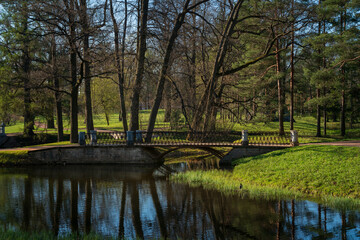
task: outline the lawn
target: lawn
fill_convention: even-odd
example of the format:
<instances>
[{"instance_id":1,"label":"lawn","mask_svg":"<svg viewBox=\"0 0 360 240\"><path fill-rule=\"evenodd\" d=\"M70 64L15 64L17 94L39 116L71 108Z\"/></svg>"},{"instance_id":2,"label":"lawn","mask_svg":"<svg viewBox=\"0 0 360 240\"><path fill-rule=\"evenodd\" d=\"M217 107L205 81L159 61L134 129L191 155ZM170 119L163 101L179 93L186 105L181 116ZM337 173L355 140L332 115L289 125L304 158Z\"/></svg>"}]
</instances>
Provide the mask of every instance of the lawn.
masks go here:
<instances>
[{"instance_id":1,"label":"lawn","mask_svg":"<svg viewBox=\"0 0 360 240\"><path fill-rule=\"evenodd\" d=\"M360 206L360 148L356 147L326 146L313 146L304 146L277 151L266 154L253 157L239 159L234 162L235 166L233 172L219 170L205 171L190 171L173 176L174 180L185 182L192 184L199 184L209 188L213 188L225 192L245 192L250 195L254 196L258 195L265 196L285 196L293 198L302 197L317 197L323 200L330 199L334 202L336 198L353 199L356 203L358 209ZM243 187L240 191L240 183Z\"/></svg>"},{"instance_id":2,"label":"lawn","mask_svg":"<svg viewBox=\"0 0 360 240\"><path fill-rule=\"evenodd\" d=\"M0 151L0 166L3 165L10 166L12 165L25 164L29 162L28 157L28 151L24 150L12 150L10 151Z\"/></svg>"},{"instance_id":3,"label":"lawn","mask_svg":"<svg viewBox=\"0 0 360 240\"><path fill-rule=\"evenodd\" d=\"M311 116L307 116L303 117L296 117L295 128L299 134L299 143L322 142L330 142L344 140L353 140L355 139L360 140L360 124L354 124L352 129L347 128L347 134L344 138L340 136L339 122L328 122L327 136L323 137L315 137L316 133L316 119ZM245 122L224 124L219 118L218 122L218 126L222 126L224 128L218 130L233 130L235 131L248 130L250 134L253 132L267 131L266 132L278 132L278 122L255 122L247 123ZM103 130L122 131L123 129L122 122L118 118L118 114L110 114L109 126L107 123L104 115L94 115L94 125L96 129ZM36 133L46 133L55 134L57 129L47 129L43 127L47 125L45 119L37 118L36 121L37 125L35 129ZM155 129L170 129L170 122L164 122L164 111L162 108L159 113L155 127ZM150 110L140 110L140 130L147 130L147 122L150 114ZM16 124L6 127L6 133L22 133L23 129L23 122L17 122ZM79 131L85 131L86 128L83 115L79 115ZM69 120L64 116L64 133L69 135L70 129ZM284 126L286 132L290 132L290 123L285 121ZM183 116L181 117L180 124L184 126ZM128 119L131 117L128 114Z\"/></svg>"},{"instance_id":4,"label":"lawn","mask_svg":"<svg viewBox=\"0 0 360 240\"><path fill-rule=\"evenodd\" d=\"M94 115L94 127L98 129L103 129L117 131L123 131L123 126L122 121L119 121L119 114L111 114L109 121L109 125L108 125L104 116L105 115ZM39 117L34 121L36 122L35 131L37 132L52 133L56 133L56 129L47 129L42 126L46 126L46 119ZM140 112L139 119L140 129L146 130L147 126L147 122L149 118L150 114L150 110L141 110ZM23 133L23 122L19 121L14 124L6 127L6 133ZM155 127L158 128L169 127L170 123L164 121L164 110L159 110L159 112ZM78 119L79 126L79 130L86 130L86 125L84 119L85 119L83 115L79 115L79 121ZM68 118L64 117L63 122L64 120L64 133L70 133L70 123ZM130 118L130 115L128 115L128 122Z\"/></svg>"}]
</instances>

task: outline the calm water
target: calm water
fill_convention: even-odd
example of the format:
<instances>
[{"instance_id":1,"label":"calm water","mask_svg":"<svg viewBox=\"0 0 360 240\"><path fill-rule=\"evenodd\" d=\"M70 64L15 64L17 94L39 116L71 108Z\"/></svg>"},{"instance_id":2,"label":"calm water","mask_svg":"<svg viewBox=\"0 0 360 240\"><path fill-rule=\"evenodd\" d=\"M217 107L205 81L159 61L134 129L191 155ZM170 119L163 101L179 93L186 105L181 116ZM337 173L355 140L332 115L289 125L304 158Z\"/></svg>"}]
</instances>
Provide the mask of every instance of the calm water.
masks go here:
<instances>
[{"instance_id":1,"label":"calm water","mask_svg":"<svg viewBox=\"0 0 360 240\"><path fill-rule=\"evenodd\" d=\"M172 239L331 239L360 239L360 212L339 212L308 201L270 201L241 199L234 196L227 196L215 191L208 191L201 188L190 188L185 185L168 182L165 173L169 170L164 168L158 169L115 166L57 166L20 169L0 169L0 229L21 229L27 231L48 230L57 235L63 235L70 232L95 232L105 236L122 237L129 239L139 238L154 239L165 237ZM183 164L171 165L171 168L179 170L194 166Z\"/></svg>"}]
</instances>

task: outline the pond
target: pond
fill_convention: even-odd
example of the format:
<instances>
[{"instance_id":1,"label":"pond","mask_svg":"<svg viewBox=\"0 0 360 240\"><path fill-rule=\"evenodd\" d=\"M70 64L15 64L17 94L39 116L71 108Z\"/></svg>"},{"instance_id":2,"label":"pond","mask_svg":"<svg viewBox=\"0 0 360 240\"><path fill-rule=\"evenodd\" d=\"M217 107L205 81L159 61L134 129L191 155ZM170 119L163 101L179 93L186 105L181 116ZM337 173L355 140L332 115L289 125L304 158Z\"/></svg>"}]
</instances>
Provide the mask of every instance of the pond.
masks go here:
<instances>
[{"instance_id":1,"label":"pond","mask_svg":"<svg viewBox=\"0 0 360 240\"><path fill-rule=\"evenodd\" d=\"M242 199L236 196L230 196L200 188L193 188L169 181L167 175L172 170L181 171L192 166L188 164L180 163L154 169L149 167L130 167L109 165L105 166L62 166L27 168L16 168L0 169L0 229L6 230L41 231L52 231L55 235L62 236L72 232L87 233L91 232L105 236L129 239L141 238L150 239L166 238L173 239L317 239L353 239L360 238L360 213L352 211L340 212L309 201L293 201L289 200L273 201Z\"/></svg>"}]
</instances>

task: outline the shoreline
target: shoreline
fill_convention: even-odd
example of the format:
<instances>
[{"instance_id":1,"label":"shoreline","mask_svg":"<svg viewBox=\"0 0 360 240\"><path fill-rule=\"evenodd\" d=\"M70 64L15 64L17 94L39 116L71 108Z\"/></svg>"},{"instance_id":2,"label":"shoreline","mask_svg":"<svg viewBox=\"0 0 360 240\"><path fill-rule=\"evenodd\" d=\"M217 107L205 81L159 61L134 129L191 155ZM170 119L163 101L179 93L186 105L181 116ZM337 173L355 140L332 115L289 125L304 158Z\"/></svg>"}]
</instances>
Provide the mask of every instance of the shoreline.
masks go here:
<instances>
[{"instance_id":1,"label":"shoreline","mask_svg":"<svg viewBox=\"0 0 360 240\"><path fill-rule=\"evenodd\" d=\"M194 186L201 186L208 189L214 189L224 193L237 194L249 197L277 199L281 198L319 201L329 206L344 209L360 209L360 177L358 173L360 169L360 148L356 147L330 146L312 145L277 151L259 156L239 159L235 163L235 167L233 172L219 170L203 171L199 171L180 173L172 176L171 180L188 184Z\"/></svg>"}]
</instances>

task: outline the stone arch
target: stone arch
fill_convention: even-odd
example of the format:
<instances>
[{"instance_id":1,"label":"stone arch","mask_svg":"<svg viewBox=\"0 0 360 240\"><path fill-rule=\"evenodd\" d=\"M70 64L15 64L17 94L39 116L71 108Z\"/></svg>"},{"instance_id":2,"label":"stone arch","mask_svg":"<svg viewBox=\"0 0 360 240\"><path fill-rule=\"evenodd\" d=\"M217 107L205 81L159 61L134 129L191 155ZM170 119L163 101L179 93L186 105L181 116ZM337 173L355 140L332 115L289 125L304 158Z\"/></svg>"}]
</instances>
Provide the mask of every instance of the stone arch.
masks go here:
<instances>
[{"instance_id":1,"label":"stone arch","mask_svg":"<svg viewBox=\"0 0 360 240\"><path fill-rule=\"evenodd\" d=\"M168 154L179 149L190 148L200 149L206 151L219 158L220 159L222 159L224 156L224 154L217 150L210 147L192 146L181 146L177 147L174 147L170 149L167 150L160 155L159 158L162 158Z\"/></svg>"}]
</instances>

